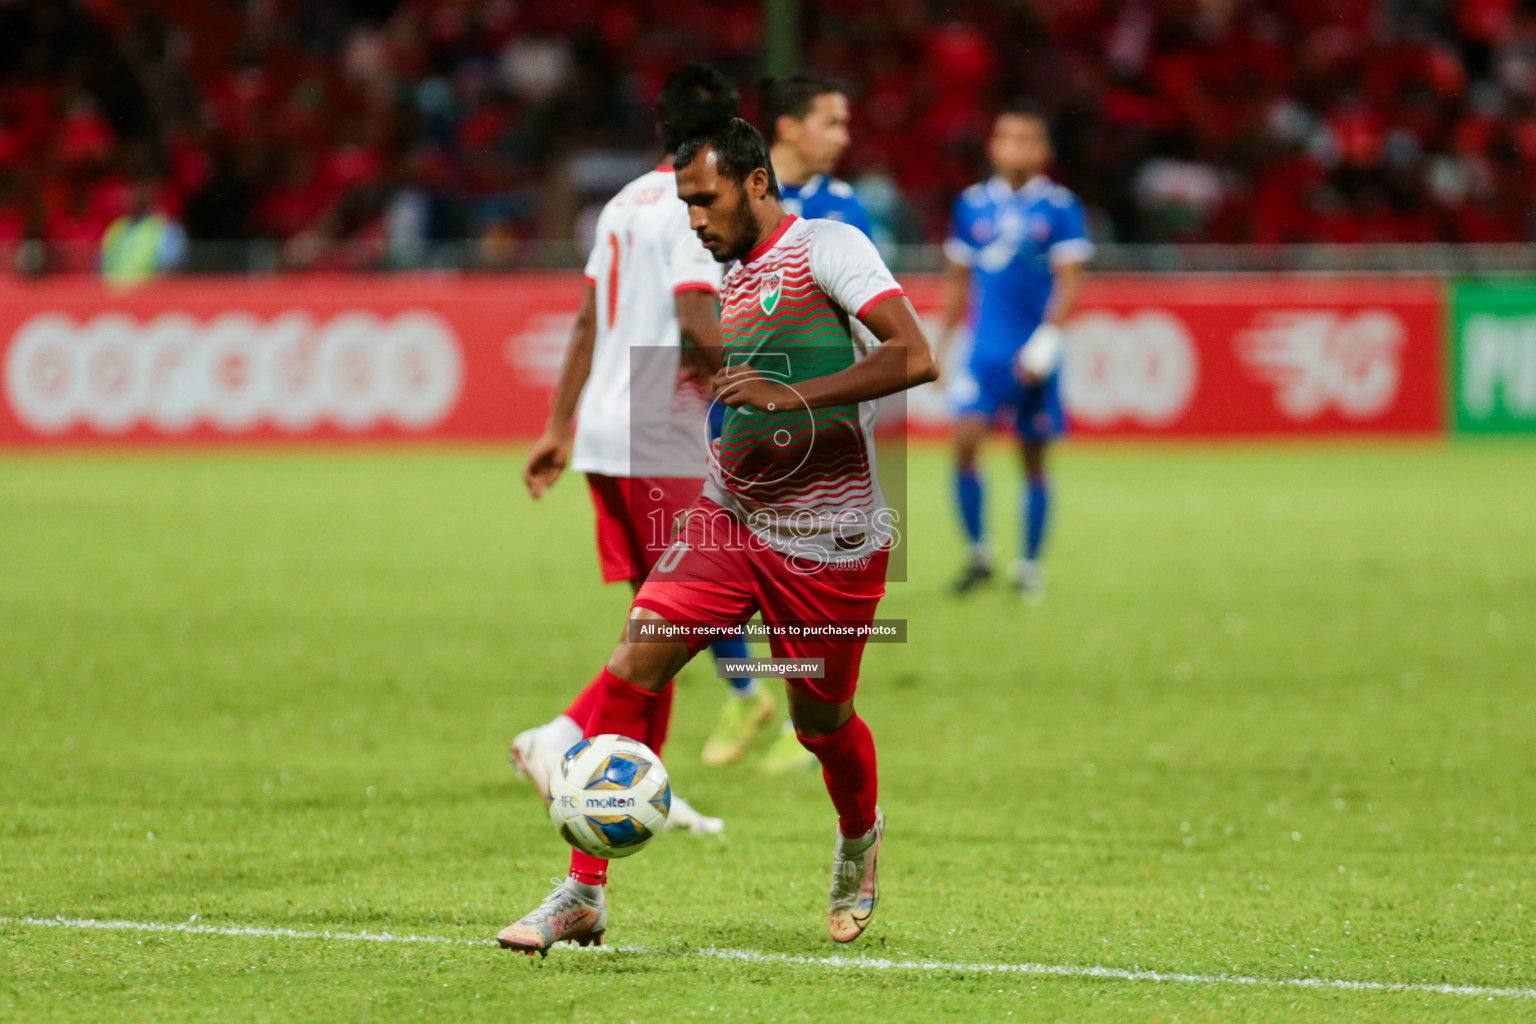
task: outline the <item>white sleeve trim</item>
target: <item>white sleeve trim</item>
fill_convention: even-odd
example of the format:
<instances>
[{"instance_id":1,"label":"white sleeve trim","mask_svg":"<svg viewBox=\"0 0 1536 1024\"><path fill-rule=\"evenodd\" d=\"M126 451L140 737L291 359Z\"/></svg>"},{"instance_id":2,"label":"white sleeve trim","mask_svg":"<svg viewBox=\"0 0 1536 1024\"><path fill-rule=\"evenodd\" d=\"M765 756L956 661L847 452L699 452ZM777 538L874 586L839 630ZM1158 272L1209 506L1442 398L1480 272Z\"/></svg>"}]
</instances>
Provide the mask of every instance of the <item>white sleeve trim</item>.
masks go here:
<instances>
[{"instance_id":1,"label":"white sleeve trim","mask_svg":"<svg viewBox=\"0 0 1536 1024\"><path fill-rule=\"evenodd\" d=\"M691 288L705 288L718 292L722 277L722 269L691 229L686 206L679 202L676 213L669 223L671 235L665 256L667 262L665 273L667 282L674 292Z\"/></svg>"},{"instance_id":2,"label":"white sleeve trim","mask_svg":"<svg viewBox=\"0 0 1536 1024\"><path fill-rule=\"evenodd\" d=\"M834 302L855 318L866 312L874 300L883 299L902 292L874 245L860 230L843 222L827 221L819 224L810 248L810 269L817 284Z\"/></svg>"},{"instance_id":3,"label":"white sleeve trim","mask_svg":"<svg viewBox=\"0 0 1536 1024\"><path fill-rule=\"evenodd\" d=\"M1092 242L1085 238L1063 240L1051 246L1048 253L1051 265L1055 267L1070 263L1088 262L1095 254L1095 248Z\"/></svg>"},{"instance_id":4,"label":"white sleeve trim","mask_svg":"<svg viewBox=\"0 0 1536 1024\"><path fill-rule=\"evenodd\" d=\"M975 250L970 246L958 238L952 236L943 243L943 252L948 259L957 264L967 267L973 266L975 262Z\"/></svg>"}]
</instances>

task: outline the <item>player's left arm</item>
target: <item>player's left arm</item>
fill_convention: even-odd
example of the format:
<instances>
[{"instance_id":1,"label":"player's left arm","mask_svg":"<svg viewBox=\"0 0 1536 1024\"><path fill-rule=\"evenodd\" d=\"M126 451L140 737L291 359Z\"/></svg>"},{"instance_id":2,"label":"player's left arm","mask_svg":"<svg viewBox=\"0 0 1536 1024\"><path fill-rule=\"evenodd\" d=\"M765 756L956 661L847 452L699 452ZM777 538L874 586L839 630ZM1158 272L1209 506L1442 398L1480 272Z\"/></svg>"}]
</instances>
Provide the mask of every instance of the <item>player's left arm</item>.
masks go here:
<instances>
[{"instance_id":1,"label":"player's left arm","mask_svg":"<svg viewBox=\"0 0 1536 1024\"><path fill-rule=\"evenodd\" d=\"M938 379L938 367L916 312L905 295L899 293L881 300L859 318L880 343L864 359L836 373L797 382L793 387L773 381L749 366L725 367L715 377L715 393L723 403L735 409L744 406L766 411L799 407L802 402L811 409L853 404L876 399Z\"/></svg>"},{"instance_id":2,"label":"player's left arm","mask_svg":"<svg viewBox=\"0 0 1536 1024\"><path fill-rule=\"evenodd\" d=\"M882 261L872 242L855 228L840 223L823 226L811 250L811 271L818 287L852 318L857 318L879 343L862 359L839 372L798 382L792 387L767 379L749 366L728 367L716 375L715 393L726 405L770 411L797 406L802 402L811 408L847 405L876 399L937 379L938 368L928 340L913 307Z\"/></svg>"},{"instance_id":3,"label":"player's left arm","mask_svg":"<svg viewBox=\"0 0 1536 1024\"><path fill-rule=\"evenodd\" d=\"M1063 329L1077 309L1086 273L1086 261L1076 260L1059 264L1052 268L1053 281L1050 301L1044 322Z\"/></svg>"},{"instance_id":4,"label":"player's left arm","mask_svg":"<svg viewBox=\"0 0 1536 1024\"><path fill-rule=\"evenodd\" d=\"M875 399L936 380L940 374L932 348L914 308L905 294L897 294L880 301L865 311L859 319L880 343L862 360L845 370L796 385L797 389L812 408L848 404Z\"/></svg>"},{"instance_id":5,"label":"player's left arm","mask_svg":"<svg viewBox=\"0 0 1536 1024\"><path fill-rule=\"evenodd\" d=\"M1017 355L1017 374L1026 383L1034 386L1058 371L1065 354L1065 327L1078 306L1085 277L1087 263L1093 252L1093 247L1086 234L1085 220L1080 202L1072 195L1070 201L1057 208L1052 227L1054 238L1047 255L1051 262L1052 285L1050 298L1044 318Z\"/></svg>"}]
</instances>

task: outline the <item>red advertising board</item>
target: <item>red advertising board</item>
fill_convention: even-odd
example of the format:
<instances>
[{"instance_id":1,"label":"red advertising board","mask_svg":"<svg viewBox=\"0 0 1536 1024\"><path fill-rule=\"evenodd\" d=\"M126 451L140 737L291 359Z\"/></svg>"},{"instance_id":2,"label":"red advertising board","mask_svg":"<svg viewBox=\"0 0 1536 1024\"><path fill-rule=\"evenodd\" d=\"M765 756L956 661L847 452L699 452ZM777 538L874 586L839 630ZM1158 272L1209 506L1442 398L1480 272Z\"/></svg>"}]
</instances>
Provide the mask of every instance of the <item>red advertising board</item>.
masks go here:
<instances>
[{"instance_id":1,"label":"red advertising board","mask_svg":"<svg viewBox=\"0 0 1536 1024\"><path fill-rule=\"evenodd\" d=\"M536 435L542 423L582 284L579 274L526 274L500 277L300 277L170 281L122 294L85 281L0 286L0 366L4 387L0 413L0 443L249 439L511 438Z\"/></svg>"},{"instance_id":2,"label":"red advertising board","mask_svg":"<svg viewBox=\"0 0 1536 1024\"><path fill-rule=\"evenodd\" d=\"M237 439L488 439L532 437L541 426L582 285L577 274L519 274L499 276L345 276L179 280L122 293L82 280L0 284L0 444ZM1430 278L1105 275L1092 278L1073 324L1063 382L1074 431L1081 434L1221 436L1358 433L1432 433L1442 428L1443 299L1440 283ZM945 402L937 385L913 395L909 407L915 427L942 428ZM939 281L915 276L904 282L918 307L929 314L937 305Z\"/></svg>"},{"instance_id":3,"label":"red advertising board","mask_svg":"<svg viewBox=\"0 0 1536 1024\"><path fill-rule=\"evenodd\" d=\"M1370 433L1435 433L1443 424L1444 303L1441 282L1429 277L1193 275L1103 275L1089 278L1080 311L1071 323L1062 386L1073 433L1095 435L1247 436ZM942 407L920 397L911 406L928 423L942 418ZM928 282L910 289L923 305L937 306L936 290Z\"/></svg>"}]
</instances>

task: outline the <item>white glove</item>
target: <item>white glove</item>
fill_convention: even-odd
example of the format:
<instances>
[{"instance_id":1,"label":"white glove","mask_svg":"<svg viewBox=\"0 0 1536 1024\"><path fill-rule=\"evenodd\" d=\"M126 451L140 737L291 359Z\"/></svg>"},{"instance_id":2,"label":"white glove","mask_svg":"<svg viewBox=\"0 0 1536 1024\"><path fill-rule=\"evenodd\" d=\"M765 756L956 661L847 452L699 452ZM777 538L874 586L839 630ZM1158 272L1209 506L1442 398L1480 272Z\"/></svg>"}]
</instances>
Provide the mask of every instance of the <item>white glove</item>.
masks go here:
<instances>
[{"instance_id":1,"label":"white glove","mask_svg":"<svg viewBox=\"0 0 1536 1024\"><path fill-rule=\"evenodd\" d=\"M1027 375L1038 381L1049 377L1058 369L1064 356L1065 336L1061 328L1051 323L1043 323L1037 327L1023 347L1019 350L1015 363L1015 371L1022 380Z\"/></svg>"}]
</instances>

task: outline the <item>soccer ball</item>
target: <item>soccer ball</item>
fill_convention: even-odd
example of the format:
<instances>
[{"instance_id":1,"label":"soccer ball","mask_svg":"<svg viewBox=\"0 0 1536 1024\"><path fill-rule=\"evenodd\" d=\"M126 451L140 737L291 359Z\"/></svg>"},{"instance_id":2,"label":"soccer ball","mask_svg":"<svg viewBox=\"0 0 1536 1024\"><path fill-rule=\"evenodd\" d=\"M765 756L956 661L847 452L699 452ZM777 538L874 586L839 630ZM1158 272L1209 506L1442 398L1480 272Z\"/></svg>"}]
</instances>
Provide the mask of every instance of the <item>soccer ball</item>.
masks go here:
<instances>
[{"instance_id":1,"label":"soccer ball","mask_svg":"<svg viewBox=\"0 0 1536 1024\"><path fill-rule=\"evenodd\" d=\"M659 757L642 742L614 734L608 734L581 741L564 754L558 771L551 776L549 813L553 823L569 844L586 854L609 859L627 857L640 851L664 829L670 811L672 795L667 772Z\"/></svg>"}]
</instances>

